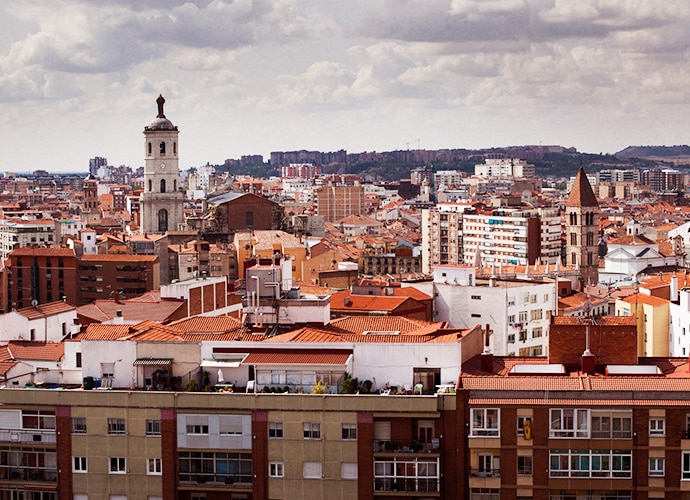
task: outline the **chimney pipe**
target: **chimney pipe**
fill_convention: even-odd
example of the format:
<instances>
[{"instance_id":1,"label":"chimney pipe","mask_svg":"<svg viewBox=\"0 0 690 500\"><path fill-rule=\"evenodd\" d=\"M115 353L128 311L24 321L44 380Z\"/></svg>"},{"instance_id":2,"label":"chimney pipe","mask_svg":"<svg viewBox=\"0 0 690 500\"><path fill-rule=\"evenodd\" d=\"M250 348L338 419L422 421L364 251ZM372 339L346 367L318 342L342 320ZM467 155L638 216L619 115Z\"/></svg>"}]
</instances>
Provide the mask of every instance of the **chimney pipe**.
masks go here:
<instances>
[{"instance_id":1,"label":"chimney pipe","mask_svg":"<svg viewBox=\"0 0 690 500\"><path fill-rule=\"evenodd\" d=\"M485 340L484 350L483 351L480 358L480 367L483 372L493 373L494 369L494 356L489 346L490 325L486 323L486 327L484 332Z\"/></svg>"}]
</instances>

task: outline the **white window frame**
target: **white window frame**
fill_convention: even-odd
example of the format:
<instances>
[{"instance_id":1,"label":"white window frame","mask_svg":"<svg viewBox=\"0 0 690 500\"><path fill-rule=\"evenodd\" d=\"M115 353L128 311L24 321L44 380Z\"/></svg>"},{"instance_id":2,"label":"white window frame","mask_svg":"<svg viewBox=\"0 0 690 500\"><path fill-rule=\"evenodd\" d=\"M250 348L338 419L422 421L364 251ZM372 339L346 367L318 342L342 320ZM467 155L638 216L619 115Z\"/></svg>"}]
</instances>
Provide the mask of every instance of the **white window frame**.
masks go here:
<instances>
[{"instance_id":1,"label":"white window frame","mask_svg":"<svg viewBox=\"0 0 690 500\"><path fill-rule=\"evenodd\" d=\"M126 461L126 457L109 457L109 474L127 474Z\"/></svg>"},{"instance_id":2,"label":"white window frame","mask_svg":"<svg viewBox=\"0 0 690 500\"><path fill-rule=\"evenodd\" d=\"M649 436L663 437L665 436L665 417L652 417L649 421Z\"/></svg>"},{"instance_id":3,"label":"white window frame","mask_svg":"<svg viewBox=\"0 0 690 500\"><path fill-rule=\"evenodd\" d=\"M209 435L209 424L186 424L186 431L187 435Z\"/></svg>"},{"instance_id":4,"label":"white window frame","mask_svg":"<svg viewBox=\"0 0 690 500\"><path fill-rule=\"evenodd\" d=\"M84 456L73 456L73 472L78 473L88 473L88 458Z\"/></svg>"},{"instance_id":5,"label":"white window frame","mask_svg":"<svg viewBox=\"0 0 690 500\"><path fill-rule=\"evenodd\" d=\"M563 408L551 408L549 414L549 438L564 438L568 439L579 438L589 438L590 422L590 411L587 409Z\"/></svg>"},{"instance_id":6,"label":"white window frame","mask_svg":"<svg viewBox=\"0 0 690 500\"><path fill-rule=\"evenodd\" d=\"M321 439L321 426L320 422L303 422L303 438L306 440L317 440Z\"/></svg>"},{"instance_id":7,"label":"white window frame","mask_svg":"<svg viewBox=\"0 0 690 500\"><path fill-rule=\"evenodd\" d=\"M649 457L649 466L648 473L649 477L665 477L665 458L661 457Z\"/></svg>"},{"instance_id":8,"label":"white window frame","mask_svg":"<svg viewBox=\"0 0 690 500\"><path fill-rule=\"evenodd\" d=\"M156 419L146 419L146 436L161 436L162 432L161 420Z\"/></svg>"},{"instance_id":9,"label":"white window frame","mask_svg":"<svg viewBox=\"0 0 690 500\"><path fill-rule=\"evenodd\" d=\"M126 435L126 420L122 418L107 418L108 432L109 435Z\"/></svg>"},{"instance_id":10,"label":"white window frame","mask_svg":"<svg viewBox=\"0 0 690 500\"><path fill-rule=\"evenodd\" d=\"M72 434L87 434L87 424L86 417L72 417L71 422L71 430Z\"/></svg>"},{"instance_id":11,"label":"white window frame","mask_svg":"<svg viewBox=\"0 0 690 500\"><path fill-rule=\"evenodd\" d=\"M162 458L148 458L147 461L147 475L162 475Z\"/></svg>"},{"instance_id":12,"label":"white window frame","mask_svg":"<svg viewBox=\"0 0 690 500\"><path fill-rule=\"evenodd\" d=\"M283 422L273 422L269 421L268 426L268 435L269 439L282 439L284 436L284 431Z\"/></svg>"},{"instance_id":13,"label":"white window frame","mask_svg":"<svg viewBox=\"0 0 690 500\"><path fill-rule=\"evenodd\" d=\"M524 436L524 422L527 421L532 422L532 416L519 415L517 418L517 436L525 437Z\"/></svg>"},{"instance_id":14,"label":"white window frame","mask_svg":"<svg viewBox=\"0 0 690 500\"><path fill-rule=\"evenodd\" d=\"M357 423L342 423L342 439L344 440L357 441Z\"/></svg>"},{"instance_id":15,"label":"white window frame","mask_svg":"<svg viewBox=\"0 0 690 500\"><path fill-rule=\"evenodd\" d=\"M358 464L350 462L342 462L341 465L341 479L346 480L358 480Z\"/></svg>"},{"instance_id":16,"label":"white window frame","mask_svg":"<svg viewBox=\"0 0 690 500\"><path fill-rule=\"evenodd\" d=\"M269 467L269 477L274 478L284 478L284 462L280 461L272 461L268 463Z\"/></svg>"},{"instance_id":17,"label":"white window frame","mask_svg":"<svg viewBox=\"0 0 690 500\"><path fill-rule=\"evenodd\" d=\"M472 408L470 411L470 437L500 437L500 408Z\"/></svg>"}]
</instances>

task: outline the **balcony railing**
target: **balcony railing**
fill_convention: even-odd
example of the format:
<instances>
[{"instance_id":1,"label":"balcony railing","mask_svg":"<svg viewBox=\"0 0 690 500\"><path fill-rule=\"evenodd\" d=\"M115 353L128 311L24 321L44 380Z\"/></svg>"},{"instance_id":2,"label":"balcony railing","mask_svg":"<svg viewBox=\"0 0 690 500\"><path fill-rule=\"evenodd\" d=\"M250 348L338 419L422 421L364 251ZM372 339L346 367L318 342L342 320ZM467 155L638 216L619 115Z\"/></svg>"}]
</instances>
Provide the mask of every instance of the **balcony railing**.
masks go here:
<instances>
[{"instance_id":1,"label":"balcony railing","mask_svg":"<svg viewBox=\"0 0 690 500\"><path fill-rule=\"evenodd\" d=\"M435 492L439 491L439 480L436 478L374 478L374 491L407 492Z\"/></svg>"},{"instance_id":2,"label":"balcony railing","mask_svg":"<svg viewBox=\"0 0 690 500\"><path fill-rule=\"evenodd\" d=\"M487 469L471 468L471 476L476 477L486 477L495 478L500 477L500 469Z\"/></svg>"}]
</instances>

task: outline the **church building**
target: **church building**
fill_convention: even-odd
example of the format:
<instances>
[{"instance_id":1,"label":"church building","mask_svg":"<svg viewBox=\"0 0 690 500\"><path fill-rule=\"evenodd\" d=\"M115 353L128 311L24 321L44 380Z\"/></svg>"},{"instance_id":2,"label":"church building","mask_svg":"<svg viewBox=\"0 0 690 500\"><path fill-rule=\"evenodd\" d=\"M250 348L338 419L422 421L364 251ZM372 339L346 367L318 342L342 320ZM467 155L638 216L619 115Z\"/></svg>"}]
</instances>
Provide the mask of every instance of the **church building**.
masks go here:
<instances>
[{"instance_id":1,"label":"church building","mask_svg":"<svg viewBox=\"0 0 690 500\"><path fill-rule=\"evenodd\" d=\"M164 106L165 100L160 94L157 99L158 113L156 117L149 125L144 128L145 143L145 157L144 190L142 194L140 203L141 207L140 230L143 234L160 233L177 230L184 221L183 209L184 199L184 193L178 189L179 177L179 157L178 128L164 115Z\"/></svg>"}]
</instances>

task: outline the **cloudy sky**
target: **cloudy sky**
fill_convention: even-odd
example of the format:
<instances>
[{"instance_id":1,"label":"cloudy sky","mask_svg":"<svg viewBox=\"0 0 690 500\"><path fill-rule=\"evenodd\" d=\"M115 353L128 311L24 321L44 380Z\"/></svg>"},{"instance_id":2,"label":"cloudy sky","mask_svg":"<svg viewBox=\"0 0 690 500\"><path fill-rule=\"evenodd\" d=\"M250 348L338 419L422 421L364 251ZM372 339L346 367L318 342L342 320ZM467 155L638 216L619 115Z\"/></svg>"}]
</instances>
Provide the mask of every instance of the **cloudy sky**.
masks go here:
<instances>
[{"instance_id":1,"label":"cloudy sky","mask_svg":"<svg viewBox=\"0 0 690 500\"><path fill-rule=\"evenodd\" d=\"M631 144L687 144L690 116L682 97L690 81L690 11L685 0L306 0L110 0L101 3L90 0L0 0L0 171L85 171L92 156L106 156L110 164L137 167L143 163L143 129L155 116L158 93L166 97L165 115L180 128L181 167L221 163L227 158L297 149L362 151L403 149L470 148L531 144L559 144L587 152L615 152Z\"/></svg>"}]
</instances>

